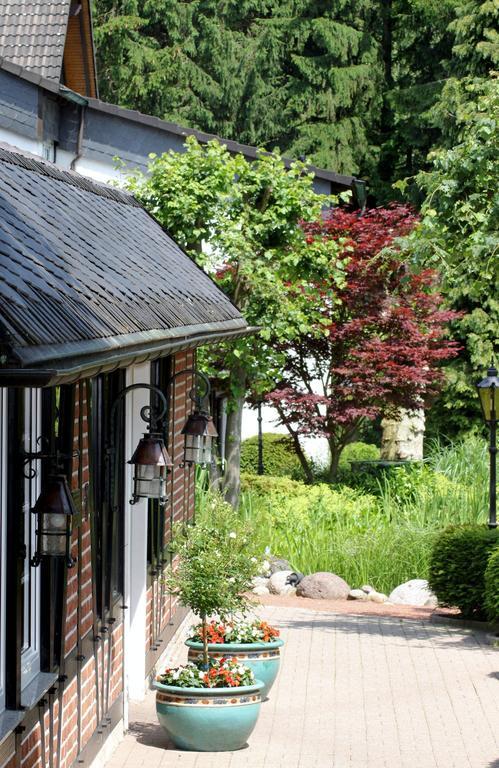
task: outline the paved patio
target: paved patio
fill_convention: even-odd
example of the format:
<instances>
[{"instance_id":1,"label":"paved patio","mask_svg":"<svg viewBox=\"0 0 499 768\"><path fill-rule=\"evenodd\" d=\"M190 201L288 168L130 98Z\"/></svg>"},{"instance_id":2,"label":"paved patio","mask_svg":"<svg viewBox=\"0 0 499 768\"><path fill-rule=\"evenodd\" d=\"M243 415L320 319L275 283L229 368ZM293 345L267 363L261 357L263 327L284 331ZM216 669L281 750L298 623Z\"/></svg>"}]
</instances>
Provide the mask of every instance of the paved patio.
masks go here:
<instances>
[{"instance_id":1,"label":"paved patio","mask_svg":"<svg viewBox=\"0 0 499 768\"><path fill-rule=\"evenodd\" d=\"M482 631L427 621L384 616L359 616L296 608L268 606L258 610L263 617L281 628L285 644L279 677L267 702L263 703L260 718L247 748L233 753L195 753L178 751L170 745L156 722L153 692L149 693L145 702L130 706L130 731L108 763L109 768L263 768L499 768L499 652ZM171 649L178 664L187 657L180 641Z\"/></svg>"}]
</instances>

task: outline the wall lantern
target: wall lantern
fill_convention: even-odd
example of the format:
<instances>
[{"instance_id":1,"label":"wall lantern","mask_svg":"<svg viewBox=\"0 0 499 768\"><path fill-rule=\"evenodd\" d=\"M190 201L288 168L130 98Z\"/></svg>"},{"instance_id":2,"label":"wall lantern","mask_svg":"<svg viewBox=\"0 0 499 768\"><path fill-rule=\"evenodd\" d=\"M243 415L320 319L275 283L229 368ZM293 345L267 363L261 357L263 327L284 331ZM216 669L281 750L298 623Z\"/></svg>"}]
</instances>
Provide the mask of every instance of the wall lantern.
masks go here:
<instances>
[{"instance_id":1,"label":"wall lantern","mask_svg":"<svg viewBox=\"0 0 499 768\"><path fill-rule=\"evenodd\" d=\"M138 389L148 389L159 399L159 406L152 404L141 409L140 416L148 424L149 429L140 440L129 462L134 467L132 496L129 503L134 504L141 499L157 499L163 506L168 501L167 490L167 475L173 464L165 445L165 441L160 425L168 422L168 402L166 396L158 387L147 384L134 384L123 389L116 398L111 409L111 444L108 449L110 460L110 496L116 506L116 491L114 478L117 471L115 447L116 410L119 403L129 392ZM195 410L189 416L181 432L184 437L184 448L182 466L197 464L205 465L211 463L212 449L212 441L218 434L205 405L211 389L208 377L194 369L183 369L172 376L167 383L171 385L180 375L191 374L195 377L195 385L189 393L189 398L195 403Z\"/></svg>"},{"instance_id":2,"label":"wall lantern","mask_svg":"<svg viewBox=\"0 0 499 768\"><path fill-rule=\"evenodd\" d=\"M499 381L497 369L491 364L487 372L487 376L476 385L480 400L484 421L488 425L490 437L489 446L490 465L489 482L489 528L497 528L496 507L496 486L497 482L496 469L496 463L497 447L496 443L497 423L497 416L499 405Z\"/></svg>"},{"instance_id":3,"label":"wall lantern","mask_svg":"<svg viewBox=\"0 0 499 768\"><path fill-rule=\"evenodd\" d=\"M218 435L211 417L207 409L207 403L211 390L210 382L206 375L194 369L186 369L176 374L172 379L184 373L192 373L196 379L195 387L189 391L189 397L195 405L195 411L189 415L181 432L184 436L184 453L182 465L206 465L211 463L212 455L212 442Z\"/></svg>"},{"instance_id":4,"label":"wall lantern","mask_svg":"<svg viewBox=\"0 0 499 768\"><path fill-rule=\"evenodd\" d=\"M161 505L167 502L166 484L168 469L173 466L162 438L159 434L145 433L128 463L134 466L133 491L130 503L133 504L142 498L158 499Z\"/></svg>"},{"instance_id":5,"label":"wall lantern","mask_svg":"<svg viewBox=\"0 0 499 768\"><path fill-rule=\"evenodd\" d=\"M71 542L73 519L77 512L65 474L56 474L49 477L36 502L32 511L37 516L36 539L36 551L31 561L31 566L38 566L44 558L60 557L65 558L66 566L71 567L76 563L71 554Z\"/></svg>"},{"instance_id":6,"label":"wall lantern","mask_svg":"<svg viewBox=\"0 0 499 768\"><path fill-rule=\"evenodd\" d=\"M190 466L194 464L205 465L211 463L212 449L212 439L218 436L212 418L207 413L200 411L196 411L190 414L181 432L184 436L184 458L183 463Z\"/></svg>"}]
</instances>

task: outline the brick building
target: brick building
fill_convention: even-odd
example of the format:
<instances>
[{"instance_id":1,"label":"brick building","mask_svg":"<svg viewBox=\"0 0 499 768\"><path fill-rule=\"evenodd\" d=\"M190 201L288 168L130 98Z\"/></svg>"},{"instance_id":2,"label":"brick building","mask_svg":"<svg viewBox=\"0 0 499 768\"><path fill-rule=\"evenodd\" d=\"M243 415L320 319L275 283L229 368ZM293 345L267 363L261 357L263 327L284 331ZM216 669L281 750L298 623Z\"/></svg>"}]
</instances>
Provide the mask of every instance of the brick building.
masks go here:
<instances>
[{"instance_id":1,"label":"brick building","mask_svg":"<svg viewBox=\"0 0 499 768\"><path fill-rule=\"evenodd\" d=\"M90 762L109 733L126 725L126 698L143 696L149 673L183 615L165 592L160 576L169 559L168 548L172 522L192 517L194 504L194 466L183 465L183 426L194 404L190 401L196 346L248 333L247 324L230 301L129 195L21 153L0 148L0 480L1 564L0 765L47 768ZM158 426L174 466L166 479L166 506L150 498L131 504L133 467L126 463L148 425L141 420L140 409L158 406L155 386L167 397L168 409ZM38 565L33 559L40 546L39 521L32 511L55 475L66 477L74 505L69 553L75 564L68 568L65 557L44 555Z\"/></svg>"}]
</instances>

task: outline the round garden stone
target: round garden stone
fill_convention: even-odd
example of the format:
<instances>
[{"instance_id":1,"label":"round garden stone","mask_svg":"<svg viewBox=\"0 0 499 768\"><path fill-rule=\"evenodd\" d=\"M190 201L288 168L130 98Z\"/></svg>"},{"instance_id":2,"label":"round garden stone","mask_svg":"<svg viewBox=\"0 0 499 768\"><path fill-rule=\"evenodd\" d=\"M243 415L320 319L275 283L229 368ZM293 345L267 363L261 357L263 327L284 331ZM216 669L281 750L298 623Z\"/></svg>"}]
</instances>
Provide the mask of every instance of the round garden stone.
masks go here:
<instances>
[{"instance_id":1,"label":"round garden stone","mask_svg":"<svg viewBox=\"0 0 499 768\"><path fill-rule=\"evenodd\" d=\"M288 583L287 580L292 571L280 571L275 573L270 577L268 586L271 594L276 594L283 595L296 593L296 587Z\"/></svg>"},{"instance_id":2,"label":"round garden stone","mask_svg":"<svg viewBox=\"0 0 499 768\"><path fill-rule=\"evenodd\" d=\"M269 566L271 575L275 573L285 571L289 573L294 571L293 567L286 559L270 556L269 559Z\"/></svg>"},{"instance_id":3,"label":"round garden stone","mask_svg":"<svg viewBox=\"0 0 499 768\"><path fill-rule=\"evenodd\" d=\"M388 600L394 604L418 606L427 606L436 607L438 603L437 597L430 591L427 580L423 579L412 579L396 587L390 594Z\"/></svg>"},{"instance_id":4,"label":"round garden stone","mask_svg":"<svg viewBox=\"0 0 499 768\"><path fill-rule=\"evenodd\" d=\"M347 599L350 591L349 585L340 577L333 573L327 572L320 572L303 577L297 588L297 595L314 599Z\"/></svg>"}]
</instances>

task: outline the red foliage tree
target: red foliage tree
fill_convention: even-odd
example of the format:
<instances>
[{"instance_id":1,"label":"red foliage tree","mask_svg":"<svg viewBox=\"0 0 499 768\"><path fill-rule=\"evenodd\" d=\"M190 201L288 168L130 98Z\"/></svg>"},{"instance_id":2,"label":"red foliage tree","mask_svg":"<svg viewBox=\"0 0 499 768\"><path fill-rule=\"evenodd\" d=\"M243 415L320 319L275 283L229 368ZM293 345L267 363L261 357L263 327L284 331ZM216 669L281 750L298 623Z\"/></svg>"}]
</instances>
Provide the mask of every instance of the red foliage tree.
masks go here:
<instances>
[{"instance_id":1,"label":"red foliage tree","mask_svg":"<svg viewBox=\"0 0 499 768\"><path fill-rule=\"evenodd\" d=\"M394 241L398 237L408 234L417 223L417 215L407 206L395 205L369 210L363 214L336 209L321 221L304 225L308 238L333 238L342 244L342 254L346 261L344 287L335 293L337 301L332 301L328 283L317 285L309 300L321 304L321 322L309 333L285 346L287 361L280 386L266 397L276 408L281 422L288 428L307 476L311 479L311 470L299 442L299 435L327 437L331 455L329 480L336 478L341 450L353 440L363 420L394 413L398 408L413 409L424 407L436 392L443 375L436 364L457 354L458 346L445 337L446 324L458 315L442 308L442 299L437 290L437 274L430 270L416 272L405 262Z\"/></svg>"}]
</instances>

